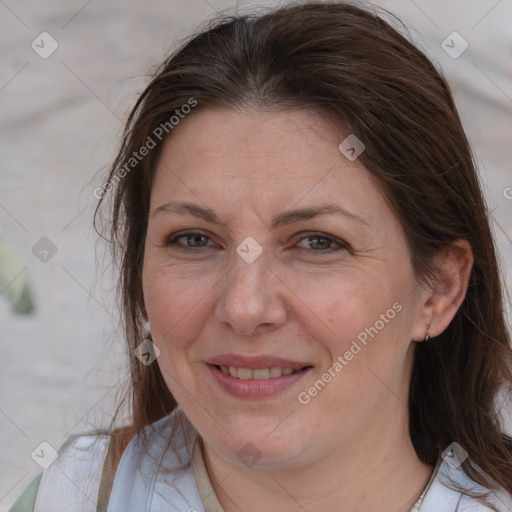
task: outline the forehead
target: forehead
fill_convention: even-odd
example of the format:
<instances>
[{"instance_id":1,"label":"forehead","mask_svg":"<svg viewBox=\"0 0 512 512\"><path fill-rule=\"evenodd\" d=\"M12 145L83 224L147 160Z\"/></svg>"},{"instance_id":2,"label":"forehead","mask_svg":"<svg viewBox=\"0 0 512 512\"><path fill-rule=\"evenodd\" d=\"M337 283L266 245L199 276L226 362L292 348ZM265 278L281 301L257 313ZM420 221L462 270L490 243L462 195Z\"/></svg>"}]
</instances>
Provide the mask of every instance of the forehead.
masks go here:
<instances>
[{"instance_id":1,"label":"forehead","mask_svg":"<svg viewBox=\"0 0 512 512\"><path fill-rule=\"evenodd\" d=\"M239 111L224 109L207 109L195 113L181 121L165 142L158 162L151 195L152 210L157 204L175 199L199 199L209 206L215 204L225 209L230 207L243 208L249 205L258 206L263 213L267 208L275 210L275 206L290 207L296 204L311 206L319 202L334 201L345 207L364 212L369 219L382 217L382 209L388 209L376 178L357 160L350 161L340 153L338 146L348 135L312 110L276 112L264 112L252 110Z\"/></svg>"},{"instance_id":2,"label":"forehead","mask_svg":"<svg viewBox=\"0 0 512 512\"><path fill-rule=\"evenodd\" d=\"M215 169L215 165L209 167L205 172L237 170L236 175L275 175L274 171L280 168L286 171L293 166L294 176L303 171L311 171L322 166L321 152L341 138L340 130L312 110L265 112L253 110L207 109L195 113L180 123L164 143L163 156L167 162L171 161L176 165L184 165L188 168L203 167L204 163L212 164L224 162L220 169ZM236 159L244 161L244 165L238 167ZM248 159L254 160L254 165L247 166ZM267 164L263 167L257 166L262 160ZM310 165L311 160L316 162L315 166Z\"/></svg>"}]
</instances>

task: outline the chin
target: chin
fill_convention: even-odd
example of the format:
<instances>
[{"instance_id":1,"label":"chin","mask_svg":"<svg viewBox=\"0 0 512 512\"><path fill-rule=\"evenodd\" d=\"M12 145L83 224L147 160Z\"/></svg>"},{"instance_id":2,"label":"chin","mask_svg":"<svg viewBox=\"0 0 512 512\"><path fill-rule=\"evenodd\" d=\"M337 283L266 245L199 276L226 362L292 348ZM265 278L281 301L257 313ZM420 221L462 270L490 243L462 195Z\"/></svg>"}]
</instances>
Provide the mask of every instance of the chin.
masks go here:
<instances>
[{"instance_id":1,"label":"chin","mask_svg":"<svg viewBox=\"0 0 512 512\"><path fill-rule=\"evenodd\" d=\"M214 446L215 450L219 452L226 458L231 460L236 464L250 468L266 470L273 469L277 469L292 464L303 453L308 449L304 440L299 440L286 435L277 437L268 436L268 430L254 429L244 431L240 429L237 434L232 437L227 436L222 439L211 439L207 438L207 441Z\"/></svg>"}]
</instances>

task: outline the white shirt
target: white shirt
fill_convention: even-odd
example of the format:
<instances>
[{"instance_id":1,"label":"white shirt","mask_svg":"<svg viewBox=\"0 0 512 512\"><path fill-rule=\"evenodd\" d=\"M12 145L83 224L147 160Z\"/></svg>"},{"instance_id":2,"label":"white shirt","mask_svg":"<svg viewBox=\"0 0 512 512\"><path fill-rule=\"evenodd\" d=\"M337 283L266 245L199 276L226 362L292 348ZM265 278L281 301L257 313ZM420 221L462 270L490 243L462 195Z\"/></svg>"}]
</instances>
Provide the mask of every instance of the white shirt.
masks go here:
<instances>
[{"instance_id":1,"label":"white shirt","mask_svg":"<svg viewBox=\"0 0 512 512\"><path fill-rule=\"evenodd\" d=\"M145 434L132 439L123 454L116 472L107 512L208 512L214 510L209 504L206 510L198 488L194 468L198 474L198 459L192 457L197 434L185 418L180 408L146 428ZM108 448L108 436L82 436L67 442L60 448L58 458L44 473L40 483L33 512L96 512L99 487L103 464ZM492 509L461 493L451 489L444 485L450 479L464 488L481 492L486 490L474 482L460 468L454 469L445 461L441 461L427 488L418 512L491 512ZM489 497L500 512L512 512L512 497L504 492L494 492ZM217 502L216 497L212 497L213 502ZM202 484L203 497L205 488Z\"/></svg>"}]
</instances>

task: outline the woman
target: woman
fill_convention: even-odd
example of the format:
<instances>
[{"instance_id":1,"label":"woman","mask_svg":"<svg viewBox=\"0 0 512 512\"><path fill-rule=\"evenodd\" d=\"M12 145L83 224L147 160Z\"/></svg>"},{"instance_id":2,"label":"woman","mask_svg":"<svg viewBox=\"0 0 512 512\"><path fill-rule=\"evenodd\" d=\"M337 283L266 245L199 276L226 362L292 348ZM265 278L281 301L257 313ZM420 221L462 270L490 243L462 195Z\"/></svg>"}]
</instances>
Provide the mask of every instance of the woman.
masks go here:
<instances>
[{"instance_id":1,"label":"woman","mask_svg":"<svg viewBox=\"0 0 512 512\"><path fill-rule=\"evenodd\" d=\"M222 19L188 41L162 65L130 114L122 146L104 187L95 191L103 204L112 197L112 245L121 276L120 286L130 358L132 422L125 427L70 439L60 450L58 458L26 492L36 498L34 510L183 511L409 511L432 512L512 510L512 440L503 431L497 404L498 392L510 392L512 381L511 350L503 316L500 279L487 213L471 154L448 85L424 55L381 18L352 4L311 3L281 8L265 15Z\"/></svg>"}]
</instances>

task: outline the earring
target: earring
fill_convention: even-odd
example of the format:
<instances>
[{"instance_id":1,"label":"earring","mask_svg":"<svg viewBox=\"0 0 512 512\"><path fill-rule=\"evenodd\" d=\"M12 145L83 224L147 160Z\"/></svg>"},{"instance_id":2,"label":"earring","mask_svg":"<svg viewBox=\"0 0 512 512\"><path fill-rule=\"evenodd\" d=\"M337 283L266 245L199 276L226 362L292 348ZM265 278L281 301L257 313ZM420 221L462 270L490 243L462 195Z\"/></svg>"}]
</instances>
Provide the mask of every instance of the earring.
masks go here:
<instances>
[{"instance_id":1,"label":"earring","mask_svg":"<svg viewBox=\"0 0 512 512\"><path fill-rule=\"evenodd\" d=\"M143 325L143 339L149 339L151 342L151 330L150 326L149 321L145 321Z\"/></svg>"},{"instance_id":2,"label":"earring","mask_svg":"<svg viewBox=\"0 0 512 512\"><path fill-rule=\"evenodd\" d=\"M428 342L430 338L429 332L430 326L430 322L426 327L426 331L425 335L424 342Z\"/></svg>"}]
</instances>

